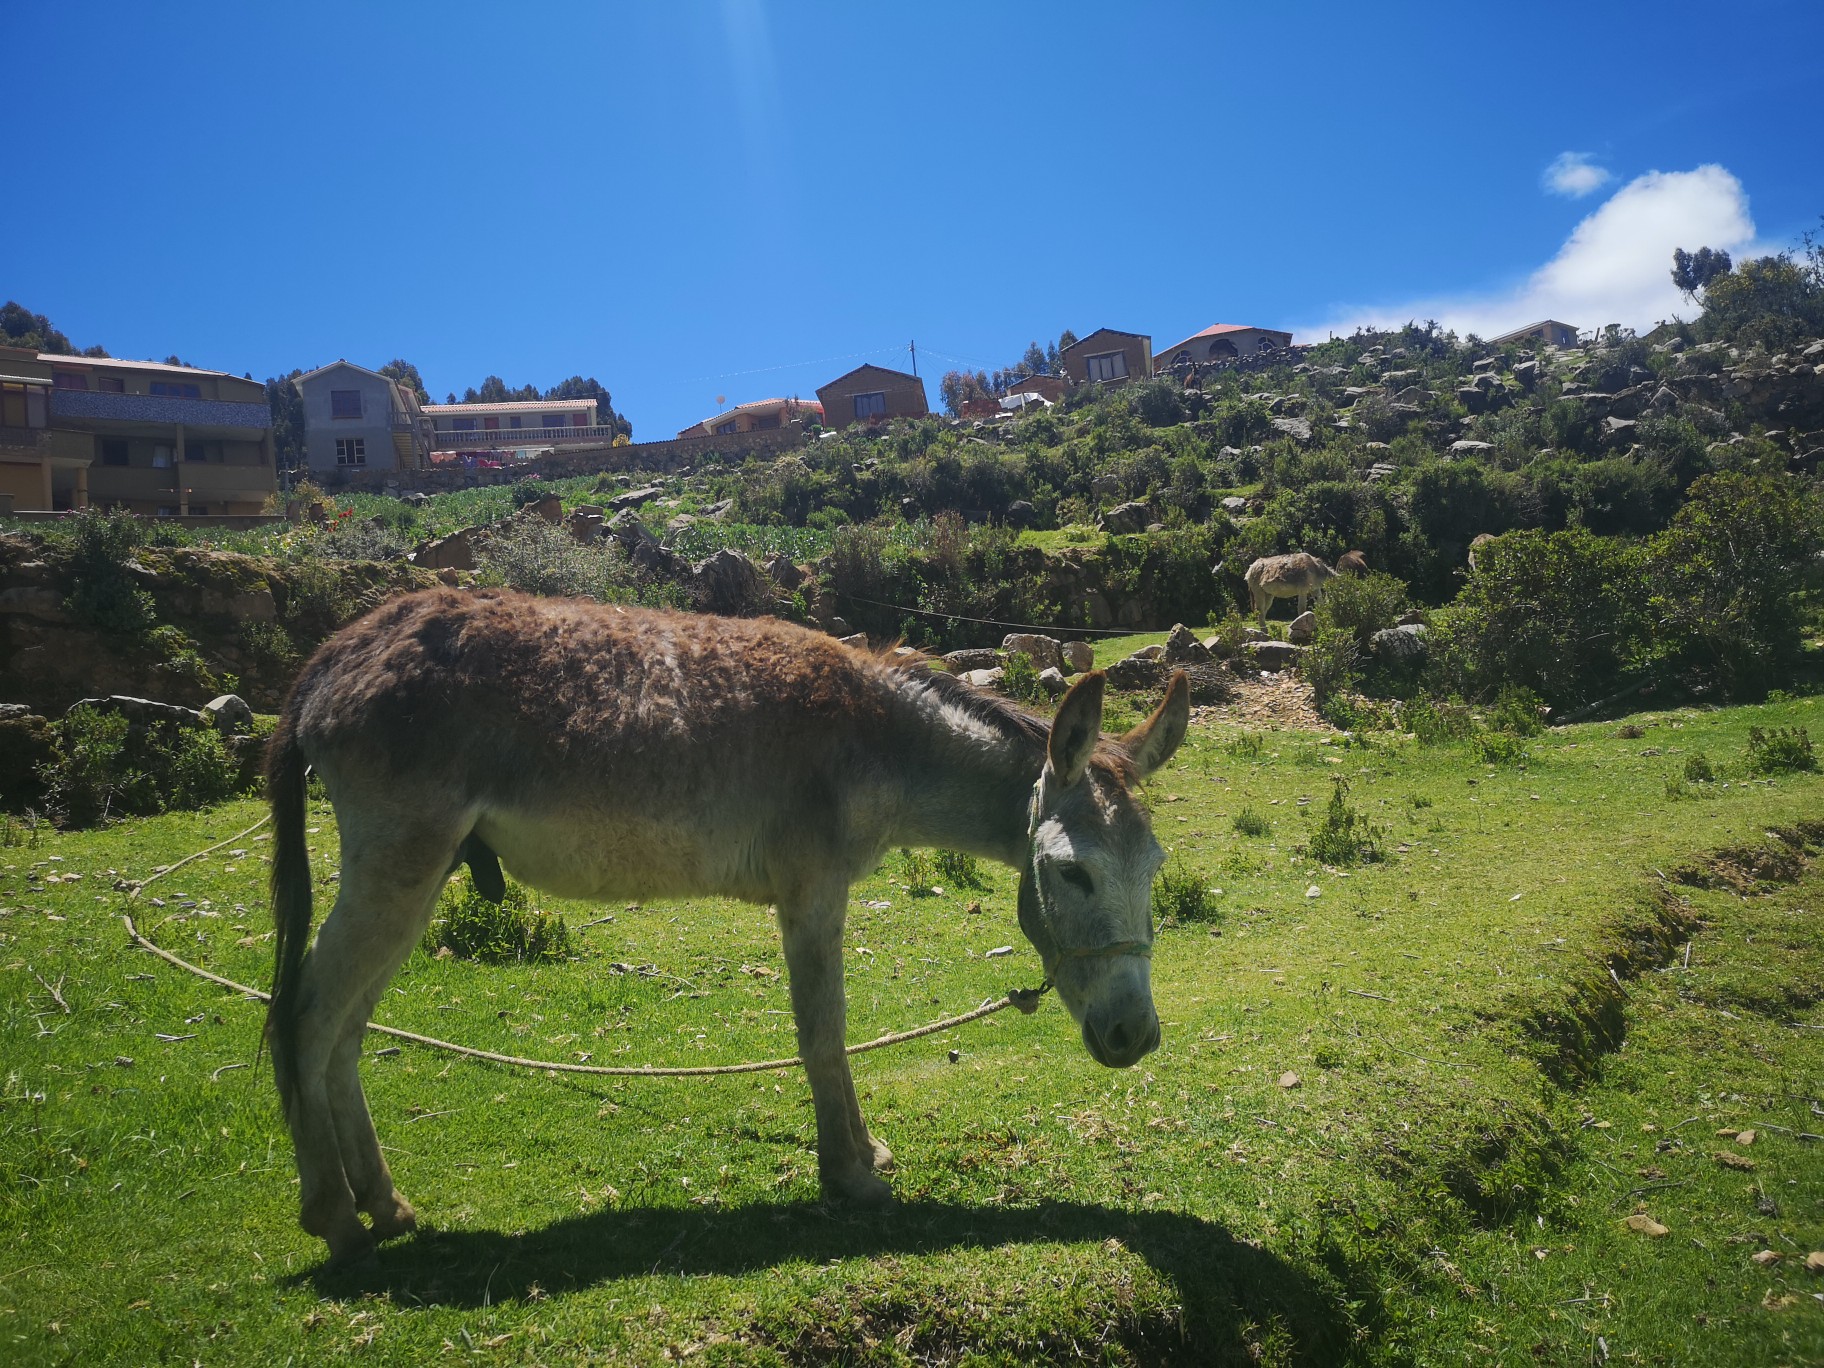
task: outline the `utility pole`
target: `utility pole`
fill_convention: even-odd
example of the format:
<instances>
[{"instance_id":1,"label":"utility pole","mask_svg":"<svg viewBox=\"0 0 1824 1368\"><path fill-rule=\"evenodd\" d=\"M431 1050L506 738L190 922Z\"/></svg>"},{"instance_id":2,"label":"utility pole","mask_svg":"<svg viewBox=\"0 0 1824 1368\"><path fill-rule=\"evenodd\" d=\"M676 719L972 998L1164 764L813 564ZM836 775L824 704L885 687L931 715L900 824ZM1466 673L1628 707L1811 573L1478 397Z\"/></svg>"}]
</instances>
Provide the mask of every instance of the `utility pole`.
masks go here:
<instances>
[{"instance_id":1,"label":"utility pole","mask_svg":"<svg viewBox=\"0 0 1824 1368\"><path fill-rule=\"evenodd\" d=\"M917 376L916 344L914 339L909 345L910 349L912 365L912 372L915 377Z\"/></svg>"}]
</instances>

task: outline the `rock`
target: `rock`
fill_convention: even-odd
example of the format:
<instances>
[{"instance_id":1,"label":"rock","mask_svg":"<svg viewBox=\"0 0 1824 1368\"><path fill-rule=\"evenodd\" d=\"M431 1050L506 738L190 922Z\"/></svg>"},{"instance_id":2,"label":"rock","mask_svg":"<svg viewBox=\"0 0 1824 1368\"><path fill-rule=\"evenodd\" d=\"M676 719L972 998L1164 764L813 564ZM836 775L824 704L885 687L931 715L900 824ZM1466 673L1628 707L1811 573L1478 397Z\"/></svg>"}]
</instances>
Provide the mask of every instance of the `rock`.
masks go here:
<instances>
[{"instance_id":1,"label":"rock","mask_svg":"<svg viewBox=\"0 0 1824 1368\"><path fill-rule=\"evenodd\" d=\"M1397 625L1404 626L1425 625L1427 619L1425 610L1418 608L1412 608L1403 613L1399 619Z\"/></svg>"},{"instance_id":2,"label":"rock","mask_svg":"<svg viewBox=\"0 0 1824 1368\"><path fill-rule=\"evenodd\" d=\"M254 714L252 708L239 696L232 694L223 694L211 700L202 710L203 715L223 737L249 734L254 729Z\"/></svg>"},{"instance_id":3,"label":"rock","mask_svg":"<svg viewBox=\"0 0 1824 1368\"><path fill-rule=\"evenodd\" d=\"M0 709L0 804L13 811L38 806L44 797L43 767L55 757L55 733L48 719L34 713L25 705L7 705Z\"/></svg>"},{"instance_id":4,"label":"rock","mask_svg":"<svg viewBox=\"0 0 1824 1368\"><path fill-rule=\"evenodd\" d=\"M464 528L440 538L423 543L408 555L408 562L430 570L444 570L471 571L477 568L474 547L474 535L478 529Z\"/></svg>"},{"instance_id":5,"label":"rock","mask_svg":"<svg viewBox=\"0 0 1824 1368\"><path fill-rule=\"evenodd\" d=\"M733 499L725 499L711 504L704 508L700 515L703 520L722 521L732 509L734 504Z\"/></svg>"},{"instance_id":6,"label":"rock","mask_svg":"<svg viewBox=\"0 0 1824 1368\"><path fill-rule=\"evenodd\" d=\"M839 638L839 643L845 646L863 650L870 649L869 638L865 632L857 632Z\"/></svg>"},{"instance_id":7,"label":"rock","mask_svg":"<svg viewBox=\"0 0 1824 1368\"><path fill-rule=\"evenodd\" d=\"M789 556L782 552L776 551L767 556L763 564L763 569L782 589L793 590L803 583L806 577L805 571L793 562Z\"/></svg>"},{"instance_id":8,"label":"rock","mask_svg":"<svg viewBox=\"0 0 1824 1368\"><path fill-rule=\"evenodd\" d=\"M1165 648L1162 644L1153 644L1140 648L1131 654L1130 658L1157 661L1163 661Z\"/></svg>"},{"instance_id":9,"label":"rock","mask_svg":"<svg viewBox=\"0 0 1824 1368\"><path fill-rule=\"evenodd\" d=\"M724 615L744 615L769 608L774 597L770 582L747 555L733 547L724 547L691 568L693 594L703 611Z\"/></svg>"},{"instance_id":10,"label":"rock","mask_svg":"<svg viewBox=\"0 0 1824 1368\"><path fill-rule=\"evenodd\" d=\"M561 499L554 494L544 496L528 507L530 514L555 527L563 518Z\"/></svg>"},{"instance_id":11,"label":"rock","mask_svg":"<svg viewBox=\"0 0 1824 1368\"><path fill-rule=\"evenodd\" d=\"M977 670L986 670L998 668L1000 664L1000 653L992 648L968 648L947 653L941 657L950 672L960 675Z\"/></svg>"},{"instance_id":12,"label":"rock","mask_svg":"<svg viewBox=\"0 0 1824 1368\"><path fill-rule=\"evenodd\" d=\"M1254 643L1243 652L1259 669L1273 672L1280 672L1295 667L1307 648L1293 643L1269 640Z\"/></svg>"},{"instance_id":13,"label":"rock","mask_svg":"<svg viewBox=\"0 0 1824 1368\"><path fill-rule=\"evenodd\" d=\"M1047 668L1062 668L1062 645L1056 638L1032 633L1012 633L1003 638L1000 649L1007 653L1024 653L1030 658L1035 668L1041 671Z\"/></svg>"},{"instance_id":14,"label":"rock","mask_svg":"<svg viewBox=\"0 0 1824 1368\"><path fill-rule=\"evenodd\" d=\"M1033 504L1026 500L1017 500L1010 503L1004 513L1004 519L1008 525L1018 528L1035 527L1039 520L1039 516Z\"/></svg>"},{"instance_id":15,"label":"rock","mask_svg":"<svg viewBox=\"0 0 1824 1368\"><path fill-rule=\"evenodd\" d=\"M1157 687L1164 678L1164 667L1158 660L1137 655L1116 662L1109 667L1106 673L1109 686L1119 690L1148 690Z\"/></svg>"},{"instance_id":16,"label":"rock","mask_svg":"<svg viewBox=\"0 0 1824 1368\"><path fill-rule=\"evenodd\" d=\"M1239 496L1227 496L1220 501L1220 507L1227 513L1234 515L1245 514L1249 508L1248 500Z\"/></svg>"},{"instance_id":17,"label":"rock","mask_svg":"<svg viewBox=\"0 0 1824 1368\"><path fill-rule=\"evenodd\" d=\"M1600 441L1606 445L1616 445L1632 439L1636 424L1634 420L1612 416L1603 418L1600 427Z\"/></svg>"},{"instance_id":18,"label":"rock","mask_svg":"<svg viewBox=\"0 0 1824 1368\"><path fill-rule=\"evenodd\" d=\"M1455 397L1471 415L1485 412L1487 396L1484 389L1471 385L1455 388Z\"/></svg>"},{"instance_id":19,"label":"rock","mask_svg":"<svg viewBox=\"0 0 1824 1368\"><path fill-rule=\"evenodd\" d=\"M988 690L995 688L1004 677L1005 671L999 667L991 669L977 669L966 672L961 676L964 681L977 689Z\"/></svg>"},{"instance_id":20,"label":"rock","mask_svg":"<svg viewBox=\"0 0 1824 1368\"><path fill-rule=\"evenodd\" d=\"M1521 385L1524 390L1531 391L1536 384L1538 375L1538 362L1529 360L1516 364L1512 369L1512 374Z\"/></svg>"},{"instance_id":21,"label":"rock","mask_svg":"<svg viewBox=\"0 0 1824 1368\"><path fill-rule=\"evenodd\" d=\"M1055 667L1049 667L1039 672L1039 682L1049 695L1055 697L1065 692L1068 687L1068 682L1062 670Z\"/></svg>"},{"instance_id":22,"label":"rock","mask_svg":"<svg viewBox=\"0 0 1824 1368\"><path fill-rule=\"evenodd\" d=\"M648 545L656 549L659 545L658 538L644 524L632 509L622 509L606 521L605 529L631 551L635 545Z\"/></svg>"},{"instance_id":23,"label":"rock","mask_svg":"<svg viewBox=\"0 0 1824 1368\"><path fill-rule=\"evenodd\" d=\"M1288 639L1292 644L1303 645L1309 644L1316 636L1316 620L1313 612L1308 610L1294 618L1288 629Z\"/></svg>"},{"instance_id":24,"label":"rock","mask_svg":"<svg viewBox=\"0 0 1824 1368\"><path fill-rule=\"evenodd\" d=\"M602 534L604 523L604 516L598 508L586 512L580 507L572 511L568 521L568 529L572 538L582 544L591 544L599 540Z\"/></svg>"},{"instance_id":25,"label":"rock","mask_svg":"<svg viewBox=\"0 0 1824 1368\"><path fill-rule=\"evenodd\" d=\"M70 620L63 603L64 596L55 589L35 587L17 587L0 591L0 615L21 615L52 623L66 623Z\"/></svg>"},{"instance_id":26,"label":"rock","mask_svg":"<svg viewBox=\"0 0 1824 1368\"><path fill-rule=\"evenodd\" d=\"M616 496L609 501L608 507L616 512L637 508L644 503L658 497L663 491L662 486L651 485L636 489L630 490Z\"/></svg>"},{"instance_id":27,"label":"rock","mask_svg":"<svg viewBox=\"0 0 1824 1368\"><path fill-rule=\"evenodd\" d=\"M131 723L142 724L165 721L188 725L203 725L208 721L202 712L192 708L124 695L80 699L66 711L66 716L77 708L87 707L100 712L118 713L127 717Z\"/></svg>"},{"instance_id":28,"label":"rock","mask_svg":"<svg viewBox=\"0 0 1824 1368\"><path fill-rule=\"evenodd\" d=\"M1168 664L1205 664L1210 660L1210 653L1185 624L1180 623L1173 626L1163 649L1161 658Z\"/></svg>"},{"instance_id":29,"label":"rock","mask_svg":"<svg viewBox=\"0 0 1824 1368\"><path fill-rule=\"evenodd\" d=\"M1061 650L1066 674L1086 672L1094 668L1094 650L1089 642L1081 640L1074 640L1063 643Z\"/></svg>"},{"instance_id":30,"label":"rock","mask_svg":"<svg viewBox=\"0 0 1824 1368\"><path fill-rule=\"evenodd\" d=\"M1102 514L1098 521L1098 529L1113 535L1123 535L1141 532L1151 520L1151 510L1145 502L1133 501L1118 505Z\"/></svg>"},{"instance_id":31,"label":"rock","mask_svg":"<svg viewBox=\"0 0 1824 1368\"><path fill-rule=\"evenodd\" d=\"M1452 442L1447 449L1449 455L1453 457L1470 457L1486 451L1492 450L1492 443L1466 439Z\"/></svg>"},{"instance_id":32,"label":"rock","mask_svg":"<svg viewBox=\"0 0 1824 1368\"><path fill-rule=\"evenodd\" d=\"M1369 646L1371 655L1378 664L1395 669L1405 669L1416 665L1424 660L1427 648L1425 638L1427 630L1424 624L1415 622L1379 630L1370 637Z\"/></svg>"},{"instance_id":33,"label":"rock","mask_svg":"<svg viewBox=\"0 0 1824 1368\"><path fill-rule=\"evenodd\" d=\"M1312 441L1312 430L1309 420L1300 417L1271 418L1271 425L1276 432L1302 444Z\"/></svg>"}]
</instances>

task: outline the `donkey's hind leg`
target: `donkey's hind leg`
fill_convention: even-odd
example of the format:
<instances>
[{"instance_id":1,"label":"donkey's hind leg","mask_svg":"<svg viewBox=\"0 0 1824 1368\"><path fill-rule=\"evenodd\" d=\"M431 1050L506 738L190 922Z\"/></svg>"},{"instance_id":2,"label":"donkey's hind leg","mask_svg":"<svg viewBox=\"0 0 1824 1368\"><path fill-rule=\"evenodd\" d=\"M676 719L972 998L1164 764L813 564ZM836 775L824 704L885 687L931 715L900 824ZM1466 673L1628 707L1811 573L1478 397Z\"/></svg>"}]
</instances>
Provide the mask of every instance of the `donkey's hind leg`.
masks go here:
<instances>
[{"instance_id":1,"label":"donkey's hind leg","mask_svg":"<svg viewBox=\"0 0 1824 1368\"><path fill-rule=\"evenodd\" d=\"M396 834L382 843L364 839L345 821L341 880L336 902L306 960L302 982L297 1071L300 1120L293 1122L301 1180L301 1224L326 1241L338 1263L362 1256L379 1239L411 1229L415 1219L410 1206L396 1193L362 1094L357 1067L366 1020L382 992L423 931L442 878L450 842L406 841ZM371 1235L356 1212L367 1211L375 1222Z\"/></svg>"}]
</instances>

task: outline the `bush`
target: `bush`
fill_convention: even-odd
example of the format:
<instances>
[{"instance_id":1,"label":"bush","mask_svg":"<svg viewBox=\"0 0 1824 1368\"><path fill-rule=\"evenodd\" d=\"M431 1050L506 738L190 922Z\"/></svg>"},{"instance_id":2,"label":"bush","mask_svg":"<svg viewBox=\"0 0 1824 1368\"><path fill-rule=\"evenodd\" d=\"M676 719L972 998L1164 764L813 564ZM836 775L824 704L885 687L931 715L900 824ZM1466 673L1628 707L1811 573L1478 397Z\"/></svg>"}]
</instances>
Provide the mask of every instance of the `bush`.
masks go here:
<instances>
[{"instance_id":1,"label":"bush","mask_svg":"<svg viewBox=\"0 0 1824 1368\"><path fill-rule=\"evenodd\" d=\"M1169 867L1162 870L1155 883L1152 894L1152 906L1158 921L1182 924L1214 921L1220 917L1220 910L1204 880L1192 871L1178 872Z\"/></svg>"},{"instance_id":2,"label":"bush","mask_svg":"<svg viewBox=\"0 0 1824 1368\"><path fill-rule=\"evenodd\" d=\"M1228 753L1240 759L1257 759L1263 754L1265 741L1261 734L1252 732L1244 732L1232 738L1227 744Z\"/></svg>"},{"instance_id":3,"label":"bush","mask_svg":"<svg viewBox=\"0 0 1824 1368\"><path fill-rule=\"evenodd\" d=\"M561 528L531 517L500 524L477 555L481 583L546 596L590 598L602 603L635 599L636 573L614 544L582 545Z\"/></svg>"},{"instance_id":4,"label":"bush","mask_svg":"<svg viewBox=\"0 0 1824 1368\"><path fill-rule=\"evenodd\" d=\"M1271 833L1271 825L1267 817L1251 806L1246 806L1233 818L1233 827L1236 832L1242 835L1255 838L1264 837Z\"/></svg>"},{"instance_id":5,"label":"bush","mask_svg":"<svg viewBox=\"0 0 1824 1368\"><path fill-rule=\"evenodd\" d=\"M1749 770L1757 774L1771 774L1815 771L1818 766L1806 728L1775 728L1768 732L1757 727L1750 729L1748 751Z\"/></svg>"},{"instance_id":6,"label":"bush","mask_svg":"<svg viewBox=\"0 0 1824 1368\"><path fill-rule=\"evenodd\" d=\"M937 873L953 887L984 888L986 884L981 874L977 857L970 853L951 850L940 850L935 853L934 862Z\"/></svg>"},{"instance_id":7,"label":"bush","mask_svg":"<svg viewBox=\"0 0 1824 1368\"><path fill-rule=\"evenodd\" d=\"M1009 697L1029 703L1036 703L1044 697L1044 689L1039 679L1039 674L1030 655L1023 652L1011 652L1004 661L1001 688Z\"/></svg>"},{"instance_id":8,"label":"bush","mask_svg":"<svg viewBox=\"0 0 1824 1368\"><path fill-rule=\"evenodd\" d=\"M908 893L915 898L930 896L938 889L936 870L933 860L926 852L903 848L898 851L899 867L896 877Z\"/></svg>"},{"instance_id":9,"label":"bush","mask_svg":"<svg viewBox=\"0 0 1824 1368\"><path fill-rule=\"evenodd\" d=\"M1476 726L1473 714L1460 700L1443 701L1425 698L1420 698L1401 703L1397 713L1398 724L1422 745L1437 745L1448 741L1464 739L1475 734Z\"/></svg>"},{"instance_id":10,"label":"bush","mask_svg":"<svg viewBox=\"0 0 1824 1368\"><path fill-rule=\"evenodd\" d=\"M1509 732L1493 731L1479 734L1473 739L1476 756L1485 763L1492 765L1503 764L1523 764L1528 758L1528 750L1522 738Z\"/></svg>"},{"instance_id":11,"label":"bush","mask_svg":"<svg viewBox=\"0 0 1824 1368\"><path fill-rule=\"evenodd\" d=\"M1360 649L1352 632L1333 628L1321 628L1299 660L1299 671L1312 689L1314 700L1321 713L1359 682Z\"/></svg>"},{"instance_id":12,"label":"bush","mask_svg":"<svg viewBox=\"0 0 1824 1368\"><path fill-rule=\"evenodd\" d=\"M1315 612L1318 625L1350 633L1361 650L1366 650L1375 632L1394 626L1409 604L1406 582L1384 572L1375 571L1362 575L1341 574L1328 582Z\"/></svg>"},{"instance_id":13,"label":"bush","mask_svg":"<svg viewBox=\"0 0 1824 1368\"><path fill-rule=\"evenodd\" d=\"M1544 729L1541 713L1543 705L1537 695L1523 686L1509 685L1501 690L1495 705L1489 712L1488 724L1491 729L1521 737L1538 736Z\"/></svg>"},{"instance_id":14,"label":"bush","mask_svg":"<svg viewBox=\"0 0 1824 1368\"><path fill-rule=\"evenodd\" d=\"M1716 776L1713 766L1704 752L1700 751L1688 757L1685 762L1683 771L1684 781L1688 783L1705 783L1714 782Z\"/></svg>"},{"instance_id":15,"label":"bush","mask_svg":"<svg viewBox=\"0 0 1824 1368\"><path fill-rule=\"evenodd\" d=\"M214 729L163 720L136 726L119 713L78 705L58 723L55 755L44 769L48 807L64 826L87 827L119 817L202 807L230 796L238 769Z\"/></svg>"},{"instance_id":16,"label":"bush","mask_svg":"<svg viewBox=\"0 0 1824 1368\"><path fill-rule=\"evenodd\" d=\"M467 870L462 875L445 886L422 944L427 954L447 950L456 957L494 964L560 961L575 957L575 939L561 916L530 907L526 888L508 880L502 901L497 905L478 893Z\"/></svg>"},{"instance_id":17,"label":"bush","mask_svg":"<svg viewBox=\"0 0 1824 1368\"><path fill-rule=\"evenodd\" d=\"M1385 856L1381 842L1383 833L1348 803L1349 786L1347 779L1337 776L1333 781L1333 791L1322 822L1307 844L1308 854L1321 863L1334 866L1344 866L1362 862L1378 862Z\"/></svg>"},{"instance_id":18,"label":"bush","mask_svg":"<svg viewBox=\"0 0 1824 1368\"><path fill-rule=\"evenodd\" d=\"M154 598L136 585L127 567L144 538L144 526L138 518L121 508L105 512L92 509L72 514L67 523L71 536L71 568L74 587L63 605L76 622L124 637L136 637L148 630L156 619Z\"/></svg>"}]
</instances>

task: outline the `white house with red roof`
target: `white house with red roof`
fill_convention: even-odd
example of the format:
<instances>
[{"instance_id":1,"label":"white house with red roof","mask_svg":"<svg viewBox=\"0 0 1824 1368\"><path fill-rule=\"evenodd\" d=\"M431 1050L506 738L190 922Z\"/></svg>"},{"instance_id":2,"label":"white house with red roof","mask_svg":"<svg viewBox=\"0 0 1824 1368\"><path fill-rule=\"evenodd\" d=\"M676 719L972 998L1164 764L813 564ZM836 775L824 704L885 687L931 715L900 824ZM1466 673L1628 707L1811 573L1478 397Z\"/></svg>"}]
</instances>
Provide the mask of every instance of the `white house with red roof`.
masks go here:
<instances>
[{"instance_id":1,"label":"white house with red roof","mask_svg":"<svg viewBox=\"0 0 1824 1368\"><path fill-rule=\"evenodd\" d=\"M1273 330L1250 325L1215 324L1155 353L1160 368L1169 368L1176 365L1248 358L1264 352L1283 352L1291 345L1292 335L1289 331Z\"/></svg>"}]
</instances>

